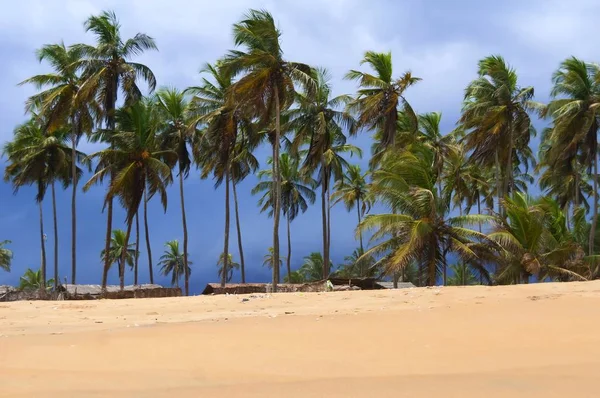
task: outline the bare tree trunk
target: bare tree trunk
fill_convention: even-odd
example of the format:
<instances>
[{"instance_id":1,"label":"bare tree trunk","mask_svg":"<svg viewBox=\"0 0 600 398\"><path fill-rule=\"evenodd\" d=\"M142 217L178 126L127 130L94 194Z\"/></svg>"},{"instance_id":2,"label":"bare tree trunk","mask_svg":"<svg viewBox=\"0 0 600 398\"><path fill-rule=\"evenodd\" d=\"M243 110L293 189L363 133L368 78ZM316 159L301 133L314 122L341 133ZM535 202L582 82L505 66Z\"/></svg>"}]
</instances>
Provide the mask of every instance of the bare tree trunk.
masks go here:
<instances>
[{"instance_id":1,"label":"bare tree trunk","mask_svg":"<svg viewBox=\"0 0 600 398\"><path fill-rule=\"evenodd\" d=\"M280 208L281 184L279 160L280 152L280 138L281 134L280 117L280 102L279 93L276 86L275 91L275 109L276 113L275 118L275 136L273 144L273 180L275 186L274 205L274 210L273 247L274 251L273 256L274 263L273 270L273 280L272 284L273 292L276 292L279 279L280 250L279 239Z\"/></svg>"},{"instance_id":2,"label":"bare tree trunk","mask_svg":"<svg viewBox=\"0 0 600 398\"><path fill-rule=\"evenodd\" d=\"M120 291L124 291L124 281L125 271L126 257L128 252L129 240L132 227L133 221L128 215L127 224L127 228L124 246L121 253L121 260L119 266Z\"/></svg>"},{"instance_id":3,"label":"bare tree trunk","mask_svg":"<svg viewBox=\"0 0 600 398\"><path fill-rule=\"evenodd\" d=\"M322 222L323 236L323 279L328 279L329 273L327 265L329 260L328 241L327 217L326 200L326 177L325 162L322 154L321 167L322 172L321 191Z\"/></svg>"},{"instance_id":4,"label":"bare tree trunk","mask_svg":"<svg viewBox=\"0 0 600 398\"><path fill-rule=\"evenodd\" d=\"M235 213L237 234L238 240L238 248L240 257L241 277L241 282L242 284L246 283L245 276L245 265L243 249L241 230L239 215L238 201L237 197L236 182L232 181L233 194L234 198Z\"/></svg>"},{"instance_id":5,"label":"bare tree trunk","mask_svg":"<svg viewBox=\"0 0 600 398\"><path fill-rule=\"evenodd\" d=\"M506 174L504 186L504 191L505 195L509 195L510 191L509 189L512 187L512 175L513 169L512 165L513 149L514 146L513 139L512 125L509 120L509 141L508 156L506 168Z\"/></svg>"},{"instance_id":6,"label":"bare tree trunk","mask_svg":"<svg viewBox=\"0 0 600 398\"><path fill-rule=\"evenodd\" d=\"M150 242L149 231L147 212L147 205L148 201L147 194L147 187L144 190L144 219L145 237L148 255L149 275L151 285L154 284L153 272L152 255Z\"/></svg>"},{"instance_id":7,"label":"bare tree trunk","mask_svg":"<svg viewBox=\"0 0 600 398\"><path fill-rule=\"evenodd\" d=\"M356 202L358 220L358 224L360 227L361 221L360 200L360 199L361 198L357 198L357 204ZM361 255L364 254L363 237L362 232L363 231L359 229L359 237L360 243Z\"/></svg>"},{"instance_id":8,"label":"bare tree trunk","mask_svg":"<svg viewBox=\"0 0 600 398\"><path fill-rule=\"evenodd\" d=\"M71 284L76 284L76 239L77 231L76 208L76 200L77 182L78 184L76 169L76 154L77 134L77 130L76 123L73 123L72 142L71 152L72 160L71 168L72 176L72 199L71 203L72 231L72 243L71 253L72 263L72 267Z\"/></svg>"},{"instance_id":9,"label":"bare tree trunk","mask_svg":"<svg viewBox=\"0 0 600 398\"><path fill-rule=\"evenodd\" d=\"M180 165L179 173L180 193L181 206L182 214L183 238L183 243L184 275L184 281L185 295L189 297L189 280L188 257L188 237L186 217L184 195L183 172Z\"/></svg>"},{"instance_id":10,"label":"bare tree trunk","mask_svg":"<svg viewBox=\"0 0 600 398\"><path fill-rule=\"evenodd\" d=\"M593 216L592 221L589 238L589 254L590 256L594 254L594 249L596 230L597 226L598 210L598 158L597 151L598 150L594 151L593 170L593 201L594 199L593 208Z\"/></svg>"},{"instance_id":11,"label":"bare tree trunk","mask_svg":"<svg viewBox=\"0 0 600 398\"><path fill-rule=\"evenodd\" d=\"M288 251L287 260L286 265L287 263L287 269L288 283L290 283L291 273L291 257L292 253L291 244L290 221L290 214L288 210L287 215L287 237Z\"/></svg>"},{"instance_id":12,"label":"bare tree trunk","mask_svg":"<svg viewBox=\"0 0 600 398\"><path fill-rule=\"evenodd\" d=\"M46 254L44 234L43 215L43 205L41 201L39 203L40 231L41 245L41 268L40 266L43 282L44 280L43 286L40 287L41 290L45 291L45 284L47 279L46 262Z\"/></svg>"},{"instance_id":13,"label":"bare tree trunk","mask_svg":"<svg viewBox=\"0 0 600 398\"><path fill-rule=\"evenodd\" d=\"M107 208L107 225L105 243L105 253L103 273L102 280L102 290L106 291L108 273L110 266L110 258L109 256L111 240L112 230L113 201L112 197L108 199ZM112 181L112 175L111 178Z\"/></svg>"},{"instance_id":14,"label":"bare tree trunk","mask_svg":"<svg viewBox=\"0 0 600 398\"><path fill-rule=\"evenodd\" d=\"M223 262L223 270L221 278L221 287L225 287L226 282L229 268L229 239L230 219L229 212L230 208L229 201L229 164L225 168L225 222L224 239Z\"/></svg>"},{"instance_id":15,"label":"bare tree trunk","mask_svg":"<svg viewBox=\"0 0 600 398\"><path fill-rule=\"evenodd\" d=\"M136 239L134 263L134 285L138 285L138 279L139 251L140 236L139 229L139 209L136 213L135 217L136 229Z\"/></svg>"},{"instance_id":16,"label":"bare tree trunk","mask_svg":"<svg viewBox=\"0 0 600 398\"><path fill-rule=\"evenodd\" d=\"M53 211L53 216L54 238L54 288L56 291L59 283L58 260L58 227L56 205L55 188L55 184L54 179L51 184L52 201Z\"/></svg>"},{"instance_id":17,"label":"bare tree trunk","mask_svg":"<svg viewBox=\"0 0 600 398\"><path fill-rule=\"evenodd\" d=\"M502 187L501 176L499 158L498 152L499 148L496 148L495 155L495 168L497 192L498 205L498 214L502 214Z\"/></svg>"}]
</instances>

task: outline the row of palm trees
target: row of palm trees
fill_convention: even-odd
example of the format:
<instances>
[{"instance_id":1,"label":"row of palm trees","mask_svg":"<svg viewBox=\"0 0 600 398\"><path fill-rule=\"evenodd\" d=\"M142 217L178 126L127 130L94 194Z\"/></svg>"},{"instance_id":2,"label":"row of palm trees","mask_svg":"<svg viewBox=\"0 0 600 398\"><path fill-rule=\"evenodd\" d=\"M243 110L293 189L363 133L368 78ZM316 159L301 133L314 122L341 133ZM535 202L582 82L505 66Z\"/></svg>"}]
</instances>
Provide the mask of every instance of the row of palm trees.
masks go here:
<instances>
[{"instance_id":1,"label":"row of palm trees","mask_svg":"<svg viewBox=\"0 0 600 398\"><path fill-rule=\"evenodd\" d=\"M394 77L391 53L366 52L362 62L369 70L352 70L345 76L360 86L356 95L333 96L328 71L285 59L280 43L281 34L269 12L251 10L233 28L235 48L214 64L204 65L201 85L183 90L164 88L153 94L157 82L150 68L132 60L145 51L158 50L153 38L141 33L124 41L115 13L107 12L88 18L83 27L97 39L95 45L47 45L38 50L39 61L47 61L54 71L25 80L42 90L26 102L31 119L16 129L14 139L3 148L9 162L4 176L17 189L24 185L36 185L40 212L42 256L41 274L46 280L46 256L41 203L49 187L52 194L55 237L58 233L55 198L55 182L72 187L72 283L76 283L76 202L78 181L86 167L95 169L84 190L106 181L107 223L102 284L106 288L108 269L116 262L122 287L133 225L139 237L138 210L142 209L152 283L152 262L146 206L156 194L167 209L166 187L178 177L182 215L184 288L189 293L188 237L183 184L195 164L203 178L214 177L216 187L224 183L225 225L223 255L219 258L223 286L234 267L230 249L230 189L233 193L242 284L246 278L236 185L260 167L252 152L263 142L271 146L270 168L257 173L261 180L252 192L261 195L258 205L274 219L271 264L281 264L279 229L282 214L287 226L287 277L293 280L290 223L316 201L316 187L320 188L322 231L322 278L331 275L331 207L340 201L357 213L357 238L361 244L341 273L364 276L392 275L395 282L415 273L419 284L447 283L448 257L459 256L462 264L477 273L481 281L505 283L527 281L531 278L595 278L595 244L597 217L597 140L600 67L572 58L563 62L553 78L552 102L545 104L533 102L534 88L520 86L516 72L499 55L480 60L478 77L466 88L462 114L454 131L442 131L441 113L417 114L404 95L421 80L408 72ZM368 173L349 163L349 156L362 156L362 151L346 140L361 131L372 131L374 139ZM113 202L116 197L127 213L120 260L111 255ZM544 132L537 160L528 142L534 133L532 111L552 122ZM83 135L107 148L87 156L76 149ZM540 186L549 196L538 200L525 195L533 181L532 172L540 174ZM54 281L58 283L58 242L54 239ZM280 266L272 266L274 290L280 280ZM390 212L366 215L376 204ZM146 82L149 94L144 97L138 83ZM368 230L371 235L365 246L363 236ZM591 224L585 220L591 211Z\"/></svg>"}]
</instances>

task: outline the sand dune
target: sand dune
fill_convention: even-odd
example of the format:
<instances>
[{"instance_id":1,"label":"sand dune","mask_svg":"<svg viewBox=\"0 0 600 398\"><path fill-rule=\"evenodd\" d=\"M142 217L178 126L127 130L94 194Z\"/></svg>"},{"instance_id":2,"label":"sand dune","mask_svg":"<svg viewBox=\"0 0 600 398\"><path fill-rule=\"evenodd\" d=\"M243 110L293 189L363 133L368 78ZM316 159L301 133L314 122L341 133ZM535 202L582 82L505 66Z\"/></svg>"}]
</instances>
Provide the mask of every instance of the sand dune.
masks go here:
<instances>
[{"instance_id":1,"label":"sand dune","mask_svg":"<svg viewBox=\"0 0 600 398\"><path fill-rule=\"evenodd\" d=\"M0 303L0 397L217 397L564 397L600 397L596 383L600 366L600 282L497 287L440 288L379 291L232 296L106 301Z\"/></svg>"}]
</instances>

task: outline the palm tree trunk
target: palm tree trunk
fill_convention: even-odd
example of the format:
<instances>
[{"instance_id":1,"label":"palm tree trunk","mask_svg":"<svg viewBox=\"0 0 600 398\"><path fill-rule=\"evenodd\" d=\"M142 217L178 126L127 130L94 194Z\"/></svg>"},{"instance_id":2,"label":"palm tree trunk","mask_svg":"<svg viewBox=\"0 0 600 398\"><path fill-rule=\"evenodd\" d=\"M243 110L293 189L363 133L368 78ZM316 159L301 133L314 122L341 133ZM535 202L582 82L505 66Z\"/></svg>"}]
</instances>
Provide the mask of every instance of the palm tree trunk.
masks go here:
<instances>
[{"instance_id":1,"label":"palm tree trunk","mask_svg":"<svg viewBox=\"0 0 600 398\"><path fill-rule=\"evenodd\" d=\"M358 225L362 224L361 223L361 219L360 202L360 198L357 198L357 204L356 202L358 221ZM362 232L363 231L359 229L359 237L360 243L361 255L364 254L363 237Z\"/></svg>"},{"instance_id":2,"label":"palm tree trunk","mask_svg":"<svg viewBox=\"0 0 600 398\"><path fill-rule=\"evenodd\" d=\"M185 295L188 296L189 294L189 280L188 257L188 237L186 217L184 195L183 171L180 165L179 174L180 195L182 215L183 237L183 251L184 269L184 281Z\"/></svg>"},{"instance_id":3,"label":"palm tree trunk","mask_svg":"<svg viewBox=\"0 0 600 398\"><path fill-rule=\"evenodd\" d=\"M129 240L133 223L133 219L128 216L127 225L127 229L126 233L124 246L122 250L121 256L121 260L119 266L120 291L124 291L124 281L125 271L126 257L128 252Z\"/></svg>"},{"instance_id":4,"label":"palm tree trunk","mask_svg":"<svg viewBox=\"0 0 600 398\"><path fill-rule=\"evenodd\" d=\"M44 286L47 279L46 264L46 254L44 234L43 217L43 205L41 201L39 203L40 229L41 247L41 272L44 283ZM42 286L40 290L45 291L43 286Z\"/></svg>"},{"instance_id":5,"label":"palm tree trunk","mask_svg":"<svg viewBox=\"0 0 600 398\"><path fill-rule=\"evenodd\" d=\"M139 228L139 211L137 211L135 216L136 230L136 239L134 263L134 285L138 285L138 276L139 254L139 243L140 239Z\"/></svg>"},{"instance_id":6,"label":"palm tree trunk","mask_svg":"<svg viewBox=\"0 0 600 398\"><path fill-rule=\"evenodd\" d=\"M238 199L237 198L236 182L232 181L233 194L234 198L235 213L237 234L238 240L238 246L240 258L241 276L241 282L242 284L246 283L245 276L245 265L242 240L241 227L239 217Z\"/></svg>"},{"instance_id":7,"label":"palm tree trunk","mask_svg":"<svg viewBox=\"0 0 600 398\"><path fill-rule=\"evenodd\" d=\"M287 242L288 246L287 261L286 260L287 267L287 271L288 283L290 283L291 269L291 257L292 253L291 244L290 220L290 214L288 210L287 215Z\"/></svg>"},{"instance_id":8,"label":"palm tree trunk","mask_svg":"<svg viewBox=\"0 0 600 398\"><path fill-rule=\"evenodd\" d=\"M102 291L106 291L108 273L110 266L110 255L109 257L111 240L112 226L113 201L112 197L108 199L107 208L107 226L105 242L105 253L103 273L102 280ZM111 179L112 181L112 174Z\"/></svg>"},{"instance_id":9,"label":"palm tree trunk","mask_svg":"<svg viewBox=\"0 0 600 398\"><path fill-rule=\"evenodd\" d=\"M221 287L225 287L225 283L226 284L229 265L228 263L229 257L229 230L230 226L229 203L229 164L225 168L225 226L224 235L223 266L223 270L221 278Z\"/></svg>"},{"instance_id":10,"label":"palm tree trunk","mask_svg":"<svg viewBox=\"0 0 600 398\"><path fill-rule=\"evenodd\" d=\"M55 188L55 184L54 179L51 184L52 201L53 211L53 216L54 238L54 289L57 290L59 281L58 264L58 229L57 216L56 205Z\"/></svg>"},{"instance_id":11,"label":"palm tree trunk","mask_svg":"<svg viewBox=\"0 0 600 398\"><path fill-rule=\"evenodd\" d=\"M478 194L477 199L477 204L478 214L481 215L481 210L480 197ZM480 221L478 223L479 231L481 234L482 230L482 225Z\"/></svg>"},{"instance_id":12,"label":"palm tree trunk","mask_svg":"<svg viewBox=\"0 0 600 398\"><path fill-rule=\"evenodd\" d=\"M327 215L326 204L326 177L325 162L322 154L321 167L322 172L321 191L322 222L323 236L323 279L327 279L329 274L327 265L329 260L328 243Z\"/></svg>"},{"instance_id":13,"label":"palm tree trunk","mask_svg":"<svg viewBox=\"0 0 600 398\"><path fill-rule=\"evenodd\" d=\"M274 91L275 103L275 136L273 144L273 180L275 189L274 202L274 212L273 245L274 253L273 280L272 284L273 292L276 292L279 279L279 261L280 255L279 234L280 212L281 181L280 174L279 160L281 128L280 123L280 100L277 86Z\"/></svg>"},{"instance_id":14,"label":"palm tree trunk","mask_svg":"<svg viewBox=\"0 0 600 398\"><path fill-rule=\"evenodd\" d=\"M145 237L148 255L149 275L151 285L154 283L153 272L152 255L150 242L149 231L147 211L147 205L148 201L147 194L147 187L144 190L144 219Z\"/></svg>"},{"instance_id":15,"label":"palm tree trunk","mask_svg":"<svg viewBox=\"0 0 600 398\"><path fill-rule=\"evenodd\" d=\"M499 157L498 153L499 149L497 148L496 147L495 156L495 168L497 192L498 205L498 214L502 214L502 186L500 168Z\"/></svg>"},{"instance_id":16,"label":"palm tree trunk","mask_svg":"<svg viewBox=\"0 0 600 398\"><path fill-rule=\"evenodd\" d=\"M593 170L593 201L594 199L593 208L593 215L588 244L589 244L589 254L590 256L594 254L594 247L596 231L597 226L598 210L598 158L597 151L598 150L594 151Z\"/></svg>"},{"instance_id":17,"label":"palm tree trunk","mask_svg":"<svg viewBox=\"0 0 600 398\"><path fill-rule=\"evenodd\" d=\"M325 263L327 268L328 274L331 272L330 267L331 245L331 216L330 193L330 182L331 178L328 174L327 187L327 198L326 196L327 204L327 247L328 261Z\"/></svg>"},{"instance_id":18,"label":"palm tree trunk","mask_svg":"<svg viewBox=\"0 0 600 398\"><path fill-rule=\"evenodd\" d=\"M72 180L72 199L71 203L72 231L72 248L71 252L72 262L72 268L71 283L76 285L76 236L77 232L76 209L76 196L77 186L76 163L76 151L77 137L76 124L74 123L72 135L72 145L71 150L72 162L71 166Z\"/></svg>"}]
</instances>

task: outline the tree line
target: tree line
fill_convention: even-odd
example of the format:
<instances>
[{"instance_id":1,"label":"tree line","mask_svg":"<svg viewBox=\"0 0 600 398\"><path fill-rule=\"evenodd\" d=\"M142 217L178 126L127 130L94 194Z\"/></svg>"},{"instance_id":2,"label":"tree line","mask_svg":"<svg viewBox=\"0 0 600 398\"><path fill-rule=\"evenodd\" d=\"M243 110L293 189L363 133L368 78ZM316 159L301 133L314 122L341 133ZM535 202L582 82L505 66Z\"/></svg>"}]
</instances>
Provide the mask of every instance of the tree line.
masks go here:
<instances>
[{"instance_id":1,"label":"tree line","mask_svg":"<svg viewBox=\"0 0 600 398\"><path fill-rule=\"evenodd\" d=\"M58 225L55 195L56 183L71 189L71 284L77 281L77 195L85 169L93 175L82 187L84 191L97 184L105 184L106 236L101 256L103 263L102 287L106 289L108 270L116 263L123 289L126 264L133 268L137 285L141 209L148 253L150 282L154 282L146 203L157 196L166 212L168 184L178 183L184 248L176 241L169 242L160 262L164 274L172 276L173 285L183 276L185 294L189 294L190 267L184 186L193 166L199 169L202 178L213 178L216 186L224 185L224 248L217 264L222 286L230 280L234 269L240 268L242 284L247 280L239 216L237 184L255 172L260 180L251 193L259 195L259 208L273 218L273 242L264 264L272 269L272 285L276 289L285 260L286 283L329 278L333 273L345 277L392 277L393 281L412 281L418 285L488 283L526 283L532 280L584 280L596 278L599 271L596 260L598 203L597 154L598 110L600 106L600 66L571 57L560 64L553 77L550 103L534 102L534 88L520 85L516 71L500 56L489 56L479 61L478 74L465 90L461 115L453 131L443 131L440 112L418 114L404 95L421 80L410 72L395 74L391 53L365 52L359 69L349 71L344 77L358 85L356 94L333 96L328 70L286 59L280 45L281 32L268 10L250 10L233 28L234 47L219 60L203 67L200 85L183 89L159 87L150 67L134 61L142 52L159 50L153 38L141 32L128 39L121 37L121 26L113 11L87 18L83 27L95 37L95 44L47 44L37 51L38 60L51 66L51 71L24 80L40 91L25 102L30 119L15 128L14 137L2 150L8 161L4 177L16 190L25 185L36 186L40 217L41 268L38 285L45 286L47 270L42 207L48 188L52 198L54 241L54 288L58 283ZM293 272L290 224L320 196L322 249L306 257L300 269ZM358 247L334 272L331 261L331 207L340 202L356 214ZM348 160L353 156L362 157L361 149L347 142L349 137L370 132L374 135L367 172ZM529 143L536 132L531 119L534 114L548 120L537 155ZM231 193L233 201L240 264L230 254ZM114 198L126 210L126 229L113 231ZM261 144L269 144L273 152L263 171L253 152ZM104 149L89 155L77 149L82 138L106 144ZM283 258L279 237L282 216L287 232L287 256ZM1 243L1 265L7 269L12 255ZM544 196L533 198L526 193L536 183ZM383 213L370 214L376 203ZM148 94L143 95L140 83L146 83Z\"/></svg>"}]
</instances>

